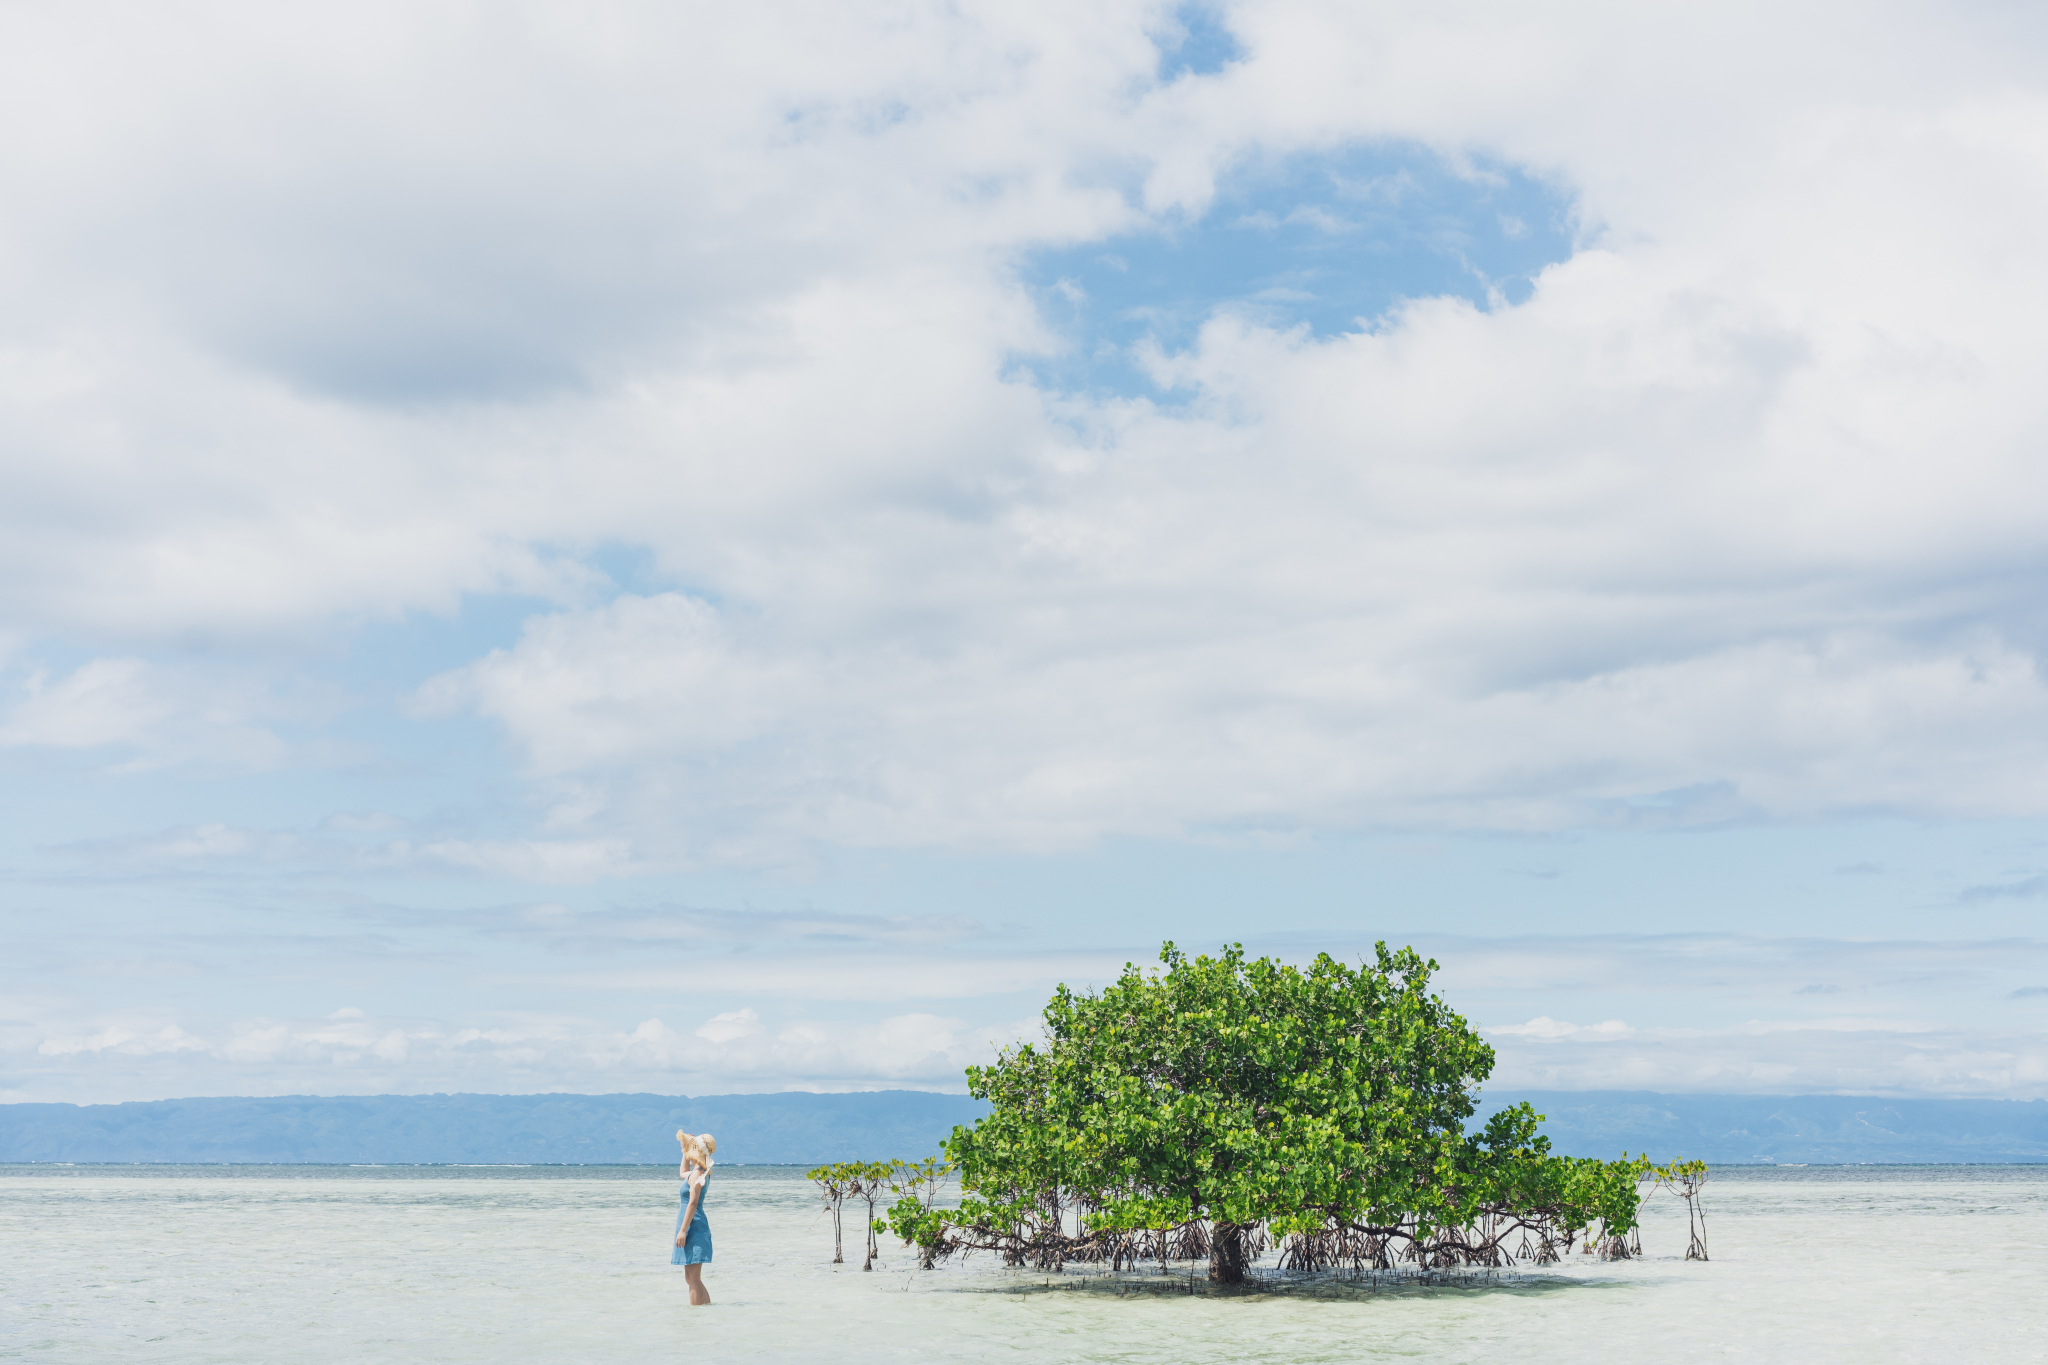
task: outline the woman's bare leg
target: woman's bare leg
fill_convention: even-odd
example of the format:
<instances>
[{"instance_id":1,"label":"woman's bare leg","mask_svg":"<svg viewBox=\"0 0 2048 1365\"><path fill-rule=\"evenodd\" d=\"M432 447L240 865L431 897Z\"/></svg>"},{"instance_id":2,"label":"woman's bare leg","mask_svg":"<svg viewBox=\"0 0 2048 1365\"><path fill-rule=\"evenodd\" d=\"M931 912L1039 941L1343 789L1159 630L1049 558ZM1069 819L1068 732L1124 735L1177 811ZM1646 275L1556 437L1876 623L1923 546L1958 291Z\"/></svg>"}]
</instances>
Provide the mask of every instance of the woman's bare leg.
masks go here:
<instances>
[{"instance_id":1,"label":"woman's bare leg","mask_svg":"<svg viewBox=\"0 0 2048 1365\"><path fill-rule=\"evenodd\" d=\"M685 1265L685 1274L689 1292L689 1301L692 1306L710 1305L711 1299L702 1282L701 1275L702 1266L698 1262Z\"/></svg>"}]
</instances>

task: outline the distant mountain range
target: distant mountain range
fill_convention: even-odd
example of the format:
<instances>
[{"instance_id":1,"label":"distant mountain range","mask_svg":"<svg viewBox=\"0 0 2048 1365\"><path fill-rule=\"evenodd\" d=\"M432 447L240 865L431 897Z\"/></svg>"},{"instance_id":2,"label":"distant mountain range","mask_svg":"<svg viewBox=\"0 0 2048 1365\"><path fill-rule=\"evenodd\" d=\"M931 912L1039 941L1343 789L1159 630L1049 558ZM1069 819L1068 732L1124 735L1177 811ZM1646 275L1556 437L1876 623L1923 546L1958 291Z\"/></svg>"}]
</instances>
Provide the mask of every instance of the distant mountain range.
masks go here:
<instances>
[{"instance_id":1,"label":"distant mountain range","mask_svg":"<svg viewBox=\"0 0 2048 1365\"><path fill-rule=\"evenodd\" d=\"M440 1095L348 1097L202 1098L85 1106L23 1103L0 1105L0 1161L291 1163L659 1163L677 1159L676 1129L714 1133L722 1161L761 1164L924 1157L957 1125L977 1118L987 1107L965 1096L906 1091L843 1094L796 1093L690 1097L643 1094Z\"/></svg>"},{"instance_id":2,"label":"distant mountain range","mask_svg":"<svg viewBox=\"0 0 2048 1365\"><path fill-rule=\"evenodd\" d=\"M759 1165L933 1155L951 1129L986 1111L969 1097L903 1090L851 1094L768 1094L691 1097L649 1095L444 1095L355 1097L204 1098L87 1106L21 1103L0 1105L0 1161L242 1163L651 1163L675 1159L674 1130L713 1131L726 1161ZM1525 1098L1548 1117L1544 1129L1560 1152L1597 1156L1646 1151L1657 1160L1689 1155L1721 1163L2048 1162L2048 1101L1909 1100L1832 1096L1671 1095L1646 1092L1525 1092L1485 1095L1480 1117Z\"/></svg>"}]
</instances>

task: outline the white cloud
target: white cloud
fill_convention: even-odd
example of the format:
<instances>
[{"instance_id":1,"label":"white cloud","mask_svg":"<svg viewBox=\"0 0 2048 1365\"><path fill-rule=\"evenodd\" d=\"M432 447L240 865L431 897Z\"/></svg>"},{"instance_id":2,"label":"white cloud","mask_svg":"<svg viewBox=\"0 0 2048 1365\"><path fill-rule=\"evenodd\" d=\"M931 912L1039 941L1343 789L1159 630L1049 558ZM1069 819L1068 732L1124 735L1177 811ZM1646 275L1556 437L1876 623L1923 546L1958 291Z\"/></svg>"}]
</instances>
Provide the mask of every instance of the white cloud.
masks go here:
<instances>
[{"instance_id":1,"label":"white cloud","mask_svg":"<svg viewBox=\"0 0 2048 1365\"><path fill-rule=\"evenodd\" d=\"M1498 1091L1533 1089L1793 1094L1810 1093L2031 1097L2048 1087L2048 1036L2041 1033L1986 1033L1923 1021L1842 1018L1758 1021L1727 1029L1633 1029L1617 1020L1587 1030L1541 1017L1525 1025L1485 1029L1489 1039L1499 1035L1498 1062L1488 1088Z\"/></svg>"},{"instance_id":2,"label":"white cloud","mask_svg":"<svg viewBox=\"0 0 2048 1365\"><path fill-rule=\"evenodd\" d=\"M1488 1001L1488 1013L1501 1017L1490 1001L1571 995L1633 1000L1630 1011L1653 1008L1662 999L1719 999L1730 1008L1755 1009L1756 1002L1807 999L1836 1012L1844 999L1897 999L1901 993L1940 991L1984 997L2048 971L2048 942L2028 937L1988 941L1959 938L1910 940L1764 936L1715 932L1581 934L1563 933L1494 938L1429 935L1415 940L1418 949L1442 962L1438 983L1456 999ZM1966 932L1969 921L1959 918L1948 928Z\"/></svg>"},{"instance_id":3,"label":"white cloud","mask_svg":"<svg viewBox=\"0 0 2048 1365\"><path fill-rule=\"evenodd\" d=\"M555 840L486 841L454 840L427 843L419 851L427 857L451 864L542 883L586 881L600 876L617 875L632 869L632 858L627 844L616 840L573 841ZM401 857L409 848L401 843L391 850Z\"/></svg>"},{"instance_id":4,"label":"white cloud","mask_svg":"<svg viewBox=\"0 0 2048 1365\"><path fill-rule=\"evenodd\" d=\"M1542 1015L1523 1024L1487 1026L1483 1031L1489 1036L1551 1040L1562 1039L1593 1042L1623 1039L1633 1036L1634 1031L1622 1020L1609 1020L1597 1025L1583 1026Z\"/></svg>"},{"instance_id":5,"label":"white cloud","mask_svg":"<svg viewBox=\"0 0 2048 1365\"><path fill-rule=\"evenodd\" d=\"M543 972L501 974L500 981L525 985L533 989L679 994L701 987L706 960L714 962L719 988L768 999L879 1003L909 999L954 1001L1048 992L1058 981L1105 983L1115 979L1127 957L1114 951L916 951L906 934L903 951L886 951L882 942L866 943L862 952L825 951L730 954L711 959L579 968L556 962Z\"/></svg>"},{"instance_id":6,"label":"white cloud","mask_svg":"<svg viewBox=\"0 0 2048 1365\"><path fill-rule=\"evenodd\" d=\"M340 816L323 828L257 830L200 809L137 820L159 835L70 840L94 872L379 875L413 868L560 885L714 865L796 865L820 846L1055 849L1098 841L1391 826L1489 829L2048 814L2048 705L2038 587L2048 508L2043 460L2048 112L2041 34L1994 6L1765 4L1398 7L1278 0L1226 10L1246 56L1213 76L1155 81L1165 3L656 6L622 2L498 13L427 2L252 13L245 7L12 9L0 32L0 742L14 762L83 753L129 770L360 763L360 749L302 740L363 700L334 680L367 627L456 615L479 594L543 603L516 642L453 667L433 649L391 665L423 711L499 724L536 790L497 819ZM1512 166L1572 196L1578 247L1516 308L1419 298L1355 334L1319 337L1224 308L1187 345L1140 347L1157 401L1042 391L1012 364L1065 346L1017 280L1023 252L1188 221L1240 167L1394 140L1424 145L1473 176ZM335 1067L398 1084L669 1073L707 1055L763 1084L916 1076L977 1048L973 1025L888 1000L927 968L802 954L733 969L769 1013L798 988L905 1012L838 1035L783 1017L728 1039L581 1021L59 1019L17 1052L96 1066ZM1488 1000L1489 1019L1630 1018L1629 1033L1502 1034L1543 1075L1844 1085L1880 1074L1941 1090L2036 1083L2025 1029L1903 1033L1846 1000L1892 967L1845 949L1830 976L1789 952L1745 977L1842 1005L1840 1014L1755 1012L1762 1034L1716 1018L1690 1043L1631 1007ZM535 913L493 931L605 951L678 933L644 916ZM503 981L595 991L673 991L688 975L652 960L503 969ZM796 915L764 938L925 944L959 925ZM965 963L947 998L1023 990L1078 961L1043 948ZM644 582L618 596L599 550L646 551Z\"/></svg>"},{"instance_id":7,"label":"white cloud","mask_svg":"<svg viewBox=\"0 0 2048 1365\"><path fill-rule=\"evenodd\" d=\"M964 1067L992 1060L998 1047L1037 1033L1035 1021L974 1027L959 1019L918 1012L841 1022L794 1019L765 1025L752 1009L718 1014L687 1035L652 1017L630 1028L578 1017L516 1017L485 1025L379 1018L348 1009L322 1019L253 1019L225 1025L208 1037L172 1024L102 1021L81 1031L53 1023L9 1031L1 1050L12 1074L4 1098L83 1101L199 1093L425 1093L460 1090L522 1093L550 1090L603 1093L637 1090L698 1094L800 1089L836 1091L885 1088L962 1090Z\"/></svg>"},{"instance_id":8,"label":"white cloud","mask_svg":"<svg viewBox=\"0 0 2048 1365\"><path fill-rule=\"evenodd\" d=\"M60 1001L14 1012L0 1036L10 1072L8 1098L86 1101L198 1093L424 1093L438 1090L711 1093L794 1089L961 1088L964 1067L988 1061L1001 1046L1040 1036L1035 1018L980 1023L925 1011L804 1017L816 993L797 989L758 997L783 1004L715 1011L679 1028L654 1015L632 1025L584 1015L495 1014L483 1020L390 1017L350 1007L319 1018L257 1018L187 1026L157 1014L80 1014ZM1909 989L1876 1014L1800 1013L1788 994L1777 1015L1711 1023L1710 993L1681 983L1662 989L1700 1023L1672 1026L1612 1018L1589 1026L1547 1016L1483 1027L1498 1060L1484 1091L1617 1089L1671 1092L1836 1093L2029 1097L2048 1094L2048 1038L2021 1009L1967 1026L1912 1012L1943 1007L1943 994ZM972 962L937 958L926 963L927 976L949 973ZM1046 979L1090 980L1066 971Z\"/></svg>"},{"instance_id":9,"label":"white cloud","mask_svg":"<svg viewBox=\"0 0 2048 1365\"><path fill-rule=\"evenodd\" d=\"M1446 964L1440 983L1454 1003L1480 1024L1498 1058L1490 1089L1634 1089L1673 1092L1832 1093L2029 1097L2048 1093L2048 1030L2016 986L2037 977L2048 958L2048 944L2033 939L1998 942L1793 939L1706 934L1437 941L1425 947ZM1628 1013L1588 1025L1544 1014L1513 1023L1509 1003L1562 1000Z\"/></svg>"},{"instance_id":10,"label":"white cloud","mask_svg":"<svg viewBox=\"0 0 2048 1365\"><path fill-rule=\"evenodd\" d=\"M717 1014L694 1031L696 1036L716 1044L720 1044L758 1033L760 1029L758 1015L752 1008ZM659 1021L648 1021L653 1025ZM645 1030L650 1025L642 1025Z\"/></svg>"},{"instance_id":11,"label":"white cloud","mask_svg":"<svg viewBox=\"0 0 2048 1365\"><path fill-rule=\"evenodd\" d=\"M169 708L150 693L142 681L146 665L139 659L99 659L83 665L53 685L43 673L32 674L24 683L23 695L0 730L0 744L87 747L140 740L157 723L168 717Z\"/></svg>"},{"instance_id":12,"label":"white cloud","mask_svg":"<svg viewBox=\"0 0 2048 1365\"><path fill-rule=\"evenodd\" d=\"M49 1036L42 1039L36 1049L39 1056L73 1058L82 1055L112 1054L129 1057L145 1057L207 1050L207 1044L174 1024L167 1024L144 1033L119 1024L108 1024L85 1036Z\"/></svg>"},{"instance_id":13,"label":"white cloud","mask_svg":"<svg viewBox=\"0 0 2048 1365\"><path fill-rule=\"evenodd\" d=\"M875 923L870 939L833 931L861 926L801 916L591 915L543 908L422 922L428 936L350 945L323 938L249 945L181 1010L22 994L0 1002L0 1059L8 1098L76 1101L190 1094L628 1091L699 1094L791 1089L962 1088L964 1068L1040 1031L1034 1011L1057 983L1099 988L1148 952L1022 952L998 936L914 938L911 927ZM1631 1089L1677 1092L1866 1093L2032 1097L2048 1095L2048 1038L2036 992L2048 949L2042 942L1846 942L1709 935L1615 936L1510 940L1426 939L1417 946L1446 964L1436 985L1496 1048L1497 1064L1485 1091ZM238 1014L226 977L282 981L373 979L387 996L425 954L460 964L411 1014L353 1005L301 1016ZM520 939L550 948L521 971L473 957L469 944ZM1323 934L1315 946L1351 961L1359 949ZM1302 948L1254 942L1251 950L1302 960Z\"/></svg>"},{"instance_id":14,"label":"white cloud","mask_svg":"<svg viewBox=\"0 0 2048 1365\"><path fill-rule=\"evenodd\" d=\"M527 839L501 840L432 838L352 839L336 835L384 833L405 824L393 819L357 821L331 818L320 821L318 831L243 828L217 822L113 839L83 841L54 849L99 872L145 873L203 868L215 874L299 871L386 873L410 869L461 869L533 883L575 883L627 875L640 869L623 840Z\"/></svg>"},{"instance_id":15,"label":"white cloud","mask_svg":"<svg viewBox=\"0 0 2048 1365\"><path fill-rule=\"evenodd\" d=\"M1068 653L1031 629L1034 610L1065 618L1080 604L1017 611L1005 642L983 614L950 645L911 657L892 645L843 652L739 636L702 604L669 595L543 620L515 647L437 681L429 692L445 705L461 699L504 721L542 776L610 790L611 818L641 833L691 831L697 858L780 857L807 839L853 844L1054 847L1110 834L1155 836L1231 824L1321 828L1384 824L1553 828L1578 824L1694 823L1752 814L1805 818L1869 809L1966 816L2048 810L2036 734L2048 733L2048 696L2031 657L1993 639L1919 648L1869 633L1726 644L1688 658L1550 678L1516 677L1559 641L1392 641L1400 627L1326 618L1311 625L1260 624L1242 638L1218 639L1206 622L1156 630L1137 655L1108 646Z\"/></svg>"},{"instance_id":16,"label":"white cloud","mask_svg":"<svg viewBox=\"0 0 2048 1365\"><path fill-rule=\"evenodd\" d=\"M0 146L22 272L0 278L19 304L0 401L15 432L12 615L39 628L137 641L292 634L511 589L563 602L518 644L430 685L428 700L498 717L590 841L445 845L448 857L543 880L615 871L657 843L698 860L783 859L805 843L1037 847L1216 826L1554 825L1884 809L1926 814L2043 813L2047 701L2021 579L2048 504L2034 450L2044 269L2014 230L2048 198L2048 99L1989 29L1901 7L1843 34L1822 8L1718 7L1711 20L1576 7L1446 16L1292 3L1231 12L1249 57L1216 75L1148 89L1159 7L911 11L889 26L849 13L675 18L627 6L600 20L537 9L478 45L455 12L392 9L246 25L202 49L148 23L73 29L39 18L14 97L72 109L61 138ZM1005 271L1014 251L1139 221L1112 185L1143 179L1142 212L1196 212L1235 159L1389 136L1531 166L1575 189L1595 239L1514 310L1418 301L1376 333L1317 341L1223 317L1154 368L1192 407L1056 399L1000 378L1006 354L1050 343ZM125 743L169 715L111 655L16 707L14 742ZM602 582L576 552L604 540L650 546L662 573L704 588L586 604ZM123 129L145 103L176 153L137 164ZM1659 794L1722 791L1706 810Z\"/></svg>"},{"instance_id":17,"label":"white cloud","mask_svg":"<svg viewBox=\"0 0 2048 1365\"><path fill-rule=\"evenodd\" d=\"M255 771L280 767L290 758L290 747L271 725L280 719L301 719L322 709L310 698L287 700L246 670L225 671L183 664L166 665L132 657L103 657L88 661L59 676L35 667L17 679L0 678L0 749L12 748L107 752L130 772L185 762L216 770Z\"/></svg>"}]
</instances>

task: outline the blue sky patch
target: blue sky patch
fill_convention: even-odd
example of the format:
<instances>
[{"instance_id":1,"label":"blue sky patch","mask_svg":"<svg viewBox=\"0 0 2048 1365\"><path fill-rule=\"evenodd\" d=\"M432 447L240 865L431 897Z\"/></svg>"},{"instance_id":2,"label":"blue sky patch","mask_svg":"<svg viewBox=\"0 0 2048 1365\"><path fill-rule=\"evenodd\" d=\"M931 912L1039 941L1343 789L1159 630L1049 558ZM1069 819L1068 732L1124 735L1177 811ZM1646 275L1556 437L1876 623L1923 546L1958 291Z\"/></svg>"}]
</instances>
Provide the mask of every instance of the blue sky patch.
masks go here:
<instances>
[{"instance_id":1,"label":"blue sky patch","mask_svg":"<svg viewBox=\"0 0 2048 1365\"><path fill-rule=\"evenodd\" d=\"M1173 16L1174 27L1159 37L1158 79L1165 84L1186 76L1215 75L1229 63L1244 58L1245 52L1226 25L1219 9L1211 5L1187 4L1180 7Z\"/></svg>"},{"instance_id":2,"label":"blue sky patch","mask_svg":"<svg viewBox=\"0 0 2048 1365\"><path fill-rule=\"evenodd\" d=\"M1199 218L1099 241L1032 253L1019 270L1045 317L1069 342L1058 355L1030 358L1020 366L1042 385L1064 391L1159 396L1134 361L1134 347L1148 338L1170 352L1187 346L1205 321L1226 308L1278 329L1306 325L1316 337L1367 329L1402 300L1447 295L1465 297L1484 309L1527 300L1537 272L1572 255L1574 236L1571 198L1557 187L1512 167L1480 165L1460 170L1427 149L1410 145L1378 144L1251 164L1224 176L1210 209Z\"/></svg>"}]
</instances>

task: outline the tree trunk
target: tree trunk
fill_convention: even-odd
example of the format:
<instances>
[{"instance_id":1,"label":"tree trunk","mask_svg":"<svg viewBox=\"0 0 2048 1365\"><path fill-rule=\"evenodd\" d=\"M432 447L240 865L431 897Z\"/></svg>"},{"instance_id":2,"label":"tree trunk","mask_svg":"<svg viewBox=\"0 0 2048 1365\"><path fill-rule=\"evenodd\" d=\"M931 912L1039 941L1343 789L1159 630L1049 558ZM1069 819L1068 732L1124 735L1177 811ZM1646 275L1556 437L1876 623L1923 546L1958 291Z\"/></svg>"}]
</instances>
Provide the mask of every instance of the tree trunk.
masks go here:
<instances>
[{"instance_id":1,"label":"tree trunk","mask_svg":"<svg viewBox=\"0 0 2048 1365\"><path fill-rule=\"evenodd\" d=\"M1246 1277L1246 1234L1249 1229L1245 1225L1217 1222L1212 1225L1208 1278L1211 1282L1225 1284L1242 1284Z\"/></svg>"}]
</instances>

